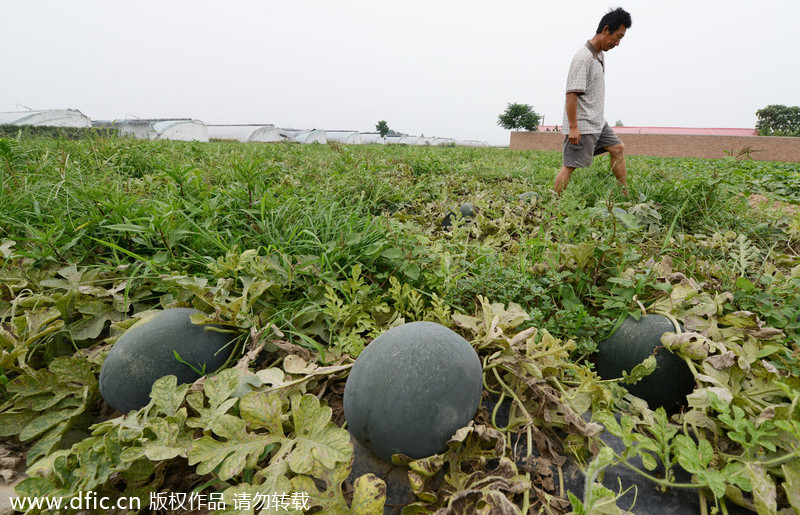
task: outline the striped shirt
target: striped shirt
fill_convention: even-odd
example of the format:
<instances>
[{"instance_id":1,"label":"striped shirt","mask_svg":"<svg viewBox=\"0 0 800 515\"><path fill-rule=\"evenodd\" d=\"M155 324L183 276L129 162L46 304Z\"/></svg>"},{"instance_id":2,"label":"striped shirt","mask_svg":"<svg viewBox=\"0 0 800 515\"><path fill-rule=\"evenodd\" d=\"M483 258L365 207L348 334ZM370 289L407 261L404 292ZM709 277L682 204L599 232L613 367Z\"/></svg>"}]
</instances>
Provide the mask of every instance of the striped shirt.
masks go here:
<instances>
[{"instance_id":1,"label":"striped shirt","mask_svg":"<svg viewBox=\"0 0 800 515\"><path fill-rule=\"evenodd\" d=\"M604 109L605 90L604 79L604 55L602 51L598 52L588 40L585 45L575 54L569 70L566 87L566 93L578 93L577 118L578 126L582 134L601 133L605 124ZM569 133L569 122L565 107L564 113L562 131L565 135Z\"/></svg>"}]
</instances>

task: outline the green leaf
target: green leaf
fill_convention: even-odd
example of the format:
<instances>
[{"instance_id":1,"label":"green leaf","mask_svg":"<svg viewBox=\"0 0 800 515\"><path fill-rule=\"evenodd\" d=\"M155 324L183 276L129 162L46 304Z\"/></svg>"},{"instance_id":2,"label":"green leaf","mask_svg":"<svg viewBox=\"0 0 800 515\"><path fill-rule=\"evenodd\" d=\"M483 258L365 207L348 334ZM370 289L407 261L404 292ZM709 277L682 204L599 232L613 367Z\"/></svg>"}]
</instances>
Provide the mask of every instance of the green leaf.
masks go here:
<instances>
[{"instance_id":1,"label":"green leaf","mask_svg":"<svg viewBox=\"0 0 800 515\"><path fill-rule=\"evenodd\" d=\"M620 438L627 449L632 448L633 437L635 424L630 416L623 416L620 420L622 424L618 423L614 414L607 411L597 411L594 415L594 419L605 427L606 431L615 436Z\"/></svg>"},{"instance_id":2,"label":"green leaf","mask_svg":"<svg viewBox=\"0 0 800 515\"><path fill-rule=\"evenodd\" d=\"M230 415L223 415L214 425L211 430L225 440L219 441L207 435L195 440L191 449L188 453L188 465L198 465L197 474L204 475L216 471L217 476L224 481L232 478L240 473L246 468L253 468L268 445L279 441L279 438L247 433L245 421Z\"/></svg>"},{"instance_id":3,"label":"green leaf","mask_svg":"<svg viewBox=\"0 0 800 515\"><path fill-rule=\"evenodd\" d=\"M177 385L177 378L173 375L168 375L155 381L152 387L150 396L156 408L164 414L168 416L174 415L180 407L184 400L189 384Z\"/></svg>"},{"instance_id":4,"label":"green leaf","mask_svg":"<svg viewBox=\"0 0 800 515\"><path fill-rule=\"evenodd\" d=\"M800 461L795 460L781 466L784 476L784 481L782 485L783 488L786 493L787 500L796 512L800 511Z\"/></svg>"},{"instance_id":5,"label":"green leaf","mask_svg":"<svg viewBox=\"0 0 800 515\"><path fill-rule=\"evenodd\" d=\"M623 377L620 382L627 384L634 384L643 378L651 374L655 371L657 364L655 356L651 355L646 358L640 363L633 367L629 375L625 370L622 371Z\"/></svg>"},{"instance_id":6,"label":"green leaf","mask_svg":"<svg viewBox=\"0 0 800 515\"><path fill-rule=\"evenodd\" d=\"M240 374L238 370L229 368L222 371L206 380L204 386L204 392L211 406L218 406L231 397L235 393L239 386L240 378Z\"/></svg>"},{"instance_id":7,"label":"green leaf","mask_svg":"<svg viewBox=\"0 0 800 515\"><path fill-rule=\"evenodd\" d=\"M640 455L643 465L647 470L652 471L656 469L658 465L657 460L653 456L653 455L647 452L641 452Z\"/></svg>"},{"instance_id":8,"label":"green leaf","mask_svg":"<svg viewBox=\"0 0 800 515\"><path fill-rule=\"evenodd\" d=\"M27 477L14 487L16 492L20 497L31 498L54 497L65 497L70 493L57 487L51 478L39 477Z\"/></svg>"},{"instance_id":9,"label":"green leaf","mask_svg":"<svg viewBox=\"0 0 800 515\"><path fill-rule=\"evenodd\" d=\"M699 456L700 462L703 466L708 467L714 457L714 450L709 440L705 439L700 439L698 446Z\"/></svg>"},{"instance_id":10,"label":"green leaf","mask_svg":"<svg viewBox=\"0 0 800 515\"><path fill-rule=\"evenodd\" d=\"M55 450L60 442L63 435L68 428L67 420L64 420L44 434L38 438L28 450L26 458L27 462L31 464Z\"/></svg>"},{"instance_id":11,"label":"green leaf","mask_svg":"<svg viewBox=\"0 0 800 515\"><path fill-rule=\"evenodd\" d=\"M745 464L737 461L728 464L722 471L722 473L728 483L735 486L739 489L747 492L751 492L753 488L746 471Z\"/></svg>"},{"instance_id":12,"label":"green leaf","mask_svg":"<svg viewBox=\"0 0 800 515\"><path fill-rule=\"evenodd\" d=\"M217 405L211 404L211 407L206 407L203 393L199 392L192 392L186 396L186 401L198 414L198 416L189 418L185 424L190 427L205 429L210 428L217 419L229 412L232 407L237 403L237 398L228 399Z\"/></svg>"},{"instance_id":13,"label":"green leaf","mask_svg":"<svg viewBox=\"0 0 800 515\"><path fill-rule=\"evenodd\" d=\"M55 375L61 383L77 383L83 385L93 385L97 384L97 379L93 367L90 362L83 358L75 357L60 357L53 360L48 367L49 371Z\"/></svg>"},{"instance_id":14,"label":"green leaf","mask_svg":"<svg viewBox=\"0 0 800 515\"><path fill-rule=\"evenodd\" d=\"M32 420L38 416L37 413L26 410L22 412L10 412L0 413L0 436L11 436L19 434Z\"/></svg>"},{"instance_id":15,"label":"green leaf","mask_svg":"<svg viewBox=\"0 0 800 515\"><path fill-rule=\"evenodd\" d=\"M80 306L79 311L84 317L72 323L67 328L75 341L93 340L99 337L105 327L107 322L114 322L123 319L123 315L116 310L113 305L101 300L96 300L84 304Z\"/></svg>"},{"instance_id":16,"label":"green leaf","mask_svg":"<svg viewBox=\"0 0 800 515\"><path fill-rule=\"evenodd\" d=\"M402 248L393 247L385 250L381 253L381 257L390 260L397 260L403 258L405 254Z\"/></svg>"},{"instance_id":17,"label":"green leaf","mask_svg":"<svg viewBox=\"0 0 800 515\"><path fill-rule=\"evenodd\" d=\"M225 502L229 507L244 513L253 513L258 508L263 509L258 513L270 513L269 504L270 497L277 493L292 492L292 486L287 476L288 470L288 464L282 460L271 462L266 468L256 473L254 480L263 480L256 483L240 483L225 490L224 494ZM286 509L278 513L303 513L293 509L298 502L292 502Z\"/></svg>"},{"instance_id":18,"label":"green leaf","mask_svg":"<svg viewBox=\"0 0 800 515\"><path fill-rule=\"evenodd\" d=\"M695 473L703 470L703 465L699 456L699 452L694 440L685 435L681 434L676 436L674 445L675 453L681 466L685 468L688 472Z\"/></svg>"},{"instance_id":19,"label":"green leaf","mask_svg":"<svg viewBox=\"0 0 800 515\"><path fill-rule=\"evenodd\" d=\"M291 484L289 478L290 470L288 464L285 460L272 460L267 467L256 472L254 477L254 481L259 481L258 487L262 493L270 494L276 492L287 492L291 491Z\"/></svg>"},{"instance_id":20,"label":"green leaf","mask_svg":"<svg viewBox=\"0 0 800 515\"><path fill-rule=\"evenodd\" d=\"M283 411L283 403L278 393L250 392L240 399L240 416L253 429L258 429L263 428L276 435L280 436L284 436L282 417Z\"/></svg>"},{"instance_id":21,"label":"green leaf","mask_svg":"<svg viewBox=\"0 0 800 515\"><path fill-rule=\"evenodd\" d=\"M337 515L349 515L353 513L347 503L341 488L351 470L352 462L349 458L347 462L338 463L335 467L329 468L322 467L319 463L315 463L313 468L309 471L309 475L303 474L291 478L291 485L292 491L309 493L308 505L322 508L321 513Z\"/></svg>"},{"instance_id":22,"label":"green leaf","mask_svg":"<svg viewBox=\"0 0 800 515\"><path fill-rule=\"evenodd\" d=\"M787 352L787 348L782 345L763 345L758 352L756 356L759 360L760 359L773 354L782 354Z\"/></svg>"},{"instance_id":23,"label":"green leaf","mask_svg":"<svg viewBox=\"0 0 800 515\"><path fill-rule=\"evenodd\" d=\"M186 417L186 413L185 408L182 408L176 417L158 418L149 421L147 427L153 434L154 438L147 441L144 445L144 455L151 461L159 461L171 459L178 456L186 456L192 445L192 436L184 430L184 424Z\"/></svg>"},{"instance_id":24,"label":"green leaf","mask_svg":"<svg viewBox=\"0 0 800 515\"><path fill-rule=\"evenodd\" d=\"M20 441L29 441L41 435L52 428L69 419L74 414L74 410L65 410L63 411L52 411L48 412L43 415L36 418L26 426L24 430L19 435Z\"/></svg>"},{"instance_id":25,"label":"green leaf","mask_svg":"<svg viewBox=\"0 0 800 515\"><path fill-rule=\"evenodd\" d=\"M701 439L697 445L692 438L682 434L675 437L675 442L674 449L680 463L686 470L692 473L701 473L707 470L714 456L714 451L709 441L705 439Z\"/></svg>"},{"instance_id":26,"label":"green leaf","mask_svg":"<svg viewBox=\"0 0 800 515\"><path fill-rule=\"evenodd\" d=\"M773 480L765 469L761 464L750 462L745 465L751 483L753 488L752 493L758 513L775 513L777 510L777 491Z\"/></svg>"},{"instance_id":27,"label":"green leaf","mask_svg":"<svg viewBox=\"0 0 800 515\"><path fill-rule=\"evenodd\" d=\"M204 384L203 393L193 392L186 396L186 400L193 409L198 412L198 416L187 419L187 425L191 427L206 429L210 428L217 419L224 415L236 404L237 400L234 396L239 387L241 377L239 371L234 369L225 369L218 374L207 378ZM208 408L205 402L206 397L208 401Z\"/></svg>"},{"instance_id":28,"label":"green leaf","mask_svg":"<svg viewBox=\"0 0 800 515\"><path fill-rule=\"evenodd\" d=\"M419 279L421 272L419 265L414 262L412 262L402 268L403 273L410 279L413 281L415 281Z\"/></svg>"},{"instance_id":29,"label":"green leaf","mask_svg":"<svg viewBox=\"0 0 800 515\"><path fill-rule=\"evenodd\" d=\"M370 257L374 257L380 253L386 243L386 242L382 240L371 244L364 249L365 256Z\"/></svg>"},{"instance_id":30,"label":"green leaf","mask_svg":"<svg viewBox=\"0 0 800 515\"><path fill-rule=\"evenodd\" d=\"M15 403L17 408L23 408L38 412L43 412L60 405L56 409L64 407L61 401L69 398L72 391L55 382L52 391L40 393L33 395L17 398Z\"/></svg>"},{"instance_id":31,"label":"green leaf","mask_svg":"<svg viewBox=\"0 0 800 515\"><path fill-rule=\"evenodd\" d=\"M724 475L718 471L713 469L708 470L698 474L699 479L707 484L710 489L717 499L722 499L725 495L727 486L726 485L726 479Z\"/></svg>"},{"instance_id":32,"label":"green leaf","mask_svg":"<svg viewBox=\"0 0 800 515\"><path fill-rule=\"evenodd\" d=\"M340 428L331 422L331 409L326 406L321 406L318 398L313 395L308 394L301 396L294 396L291 401L295 435L295 447L289 458L289 466L295 473L302 474L310 472L316 462L326 469L333 469L337 462L346 462L351 458L353 451L348 431Z\"/></svg>"},{"instance_id":33,"label":"green leaf","mask_svg":"<svg viewBox=\"0 0 800 515\"><path fill-rule=\"evenodd\" d=\"M26 311L24 316L25 326L25 344L29 345L39 339L59 329L64 326L64 321L60 320L61 316L61 312L55 307L51 307Z\"/></svg>"},{"instance_id":34,"label":"green leaf","mask_svg":"<svg viewBox=\"0 0 800 515\"><path fill-rule=\"evenodd\" d=\"M748 293L752 293L756 288L752 282L747 279L743 277L738 277L735 283L737 288L742 290Z\"/></svg>"},{"instance_id":35,"label":"green leaf","mask_svg":"<svg viewBox=\"0 0 800 515\"><path fill-rule=\"evenodd\" d=\"M573 510L571 511L575 515L587 515L583 504L580 499L571 492L567 492L569 501L570 501Z\"/></svg>"}]
</instances>

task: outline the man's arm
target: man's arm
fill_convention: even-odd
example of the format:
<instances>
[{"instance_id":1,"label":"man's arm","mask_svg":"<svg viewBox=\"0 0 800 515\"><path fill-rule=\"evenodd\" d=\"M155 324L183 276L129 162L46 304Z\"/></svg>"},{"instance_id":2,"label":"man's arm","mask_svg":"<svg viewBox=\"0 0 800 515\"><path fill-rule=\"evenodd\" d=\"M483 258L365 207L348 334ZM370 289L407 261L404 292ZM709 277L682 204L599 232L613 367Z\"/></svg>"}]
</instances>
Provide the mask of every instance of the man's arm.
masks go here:
<instances>
[{"instance_id":1,"label":"man's arm","mask_svg":"<svg viewBox=\"0 0 800 515\"><path fill-rule=\"evenodd\" d=\"M568 140L571 144L576 145L580 144L581 134L578 124L577 117L578 93L571 92L566 94L566 105L565 103L566 112L569 124L569 129Z\"/></svg>"}]
</instances>

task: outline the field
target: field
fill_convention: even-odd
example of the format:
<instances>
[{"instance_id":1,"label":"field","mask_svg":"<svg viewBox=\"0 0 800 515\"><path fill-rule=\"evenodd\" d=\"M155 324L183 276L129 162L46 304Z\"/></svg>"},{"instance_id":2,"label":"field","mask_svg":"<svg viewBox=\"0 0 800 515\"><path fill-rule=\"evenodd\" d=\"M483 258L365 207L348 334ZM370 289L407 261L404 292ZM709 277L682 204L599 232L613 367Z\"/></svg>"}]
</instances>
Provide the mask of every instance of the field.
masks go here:
<instances>
[{"instance_id":1,"label":"field","mask_svg":"<svg viewBox=\"0 0 800 515\"><path fill-rule=\"evenodd\" d=\"M475 512L615 513L617 492L594 483L611 464L627 463L660 489L695 488L705 514L737 505L762 513L800 511L800 357L797 314L800 307L800 219L790 208L800 202L800 165L731 159L713 160L628 157L630 198L622 197L603 156L590 169L577 171L561 199L550 194L560 154L484 148L151 142L101 136L75 140L31 136L0 138L0 433L6 478L21 466L29 477L16 486L20 496L70 497L88 490L107 497L139 496L145 506L161 491L223 496L229 510L240 509L242 500L283 492L306 492L308 505L323 513L382 513L386 491L383 479L371 474L347 482L353 450L344 427L341 395L352 360L381 332L404 321L431 320L451 328L469 340L483 361L485 401L469 428L456 434L446 453L422 460L406 459L416 500L404 513ZM225 369L186 386L164 378L155 384L150 405L124 417L102 401L97 382L102 362L114 342L143 312L186 305L241 333L239 352ZM652 411L614 380L601 380L594 371L597 346L627 316L669 313L687 332L669 345L691 365L697 386L681 412ZM567 459L583 467L593 486L578 496L561 491L557 470ZM466 202L476 206L476 217L443 228L443 218ZM601 423L625 442L626 450L618 453L600 441ZM502 424L492 406L511 406ZM749 195L760 194L770 201L751 206ZM679 468L692 477L688 484L675 479Z\"/></svg>"}]
</instances>

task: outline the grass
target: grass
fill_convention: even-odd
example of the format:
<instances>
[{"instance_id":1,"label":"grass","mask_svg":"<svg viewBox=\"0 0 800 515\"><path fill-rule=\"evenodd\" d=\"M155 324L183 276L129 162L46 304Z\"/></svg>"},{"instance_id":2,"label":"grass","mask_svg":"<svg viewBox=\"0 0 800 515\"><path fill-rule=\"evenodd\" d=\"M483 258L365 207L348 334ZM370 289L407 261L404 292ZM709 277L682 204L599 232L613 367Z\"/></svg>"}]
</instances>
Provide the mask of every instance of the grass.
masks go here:
<instances>
[{"instance_id":1,"label":"grass","mask_svg":"<svg viewBox=\"0 0 800 515\"><path fill-rule=\"evenodd\" d=\"M563 243L590 245L603 256L589 276L572 290L584 304L596 304L606 281L636 263L669 255L687 268L687 275L708 275L710 266L723 288L733 288L736 278L758 270L734 269L714 254L679 244L687 238L705 238L728 232L745 235L764 255L790 255L784 221L763 219L755 223L743 196L755 186L778 200L793 201L800 190L797 180L770 189L763 176L798 176L797 165L743 161L628 157L631 200L621 197L603 156L591 168L578 171L563 197L556 202L549 191L561 157L553 152L514 152L498 149L349 146L242 145L231 143L145 142L127 139L95 138L80 140L26 138L1 140L0 155L5 168L0 191L4 207L0 221L0 237L16 241L15 252L41 267L48 263L70 263L113 270L134 258L146 260L156 270L206 275L208 265L232 250L258 249L289 262L306 281L336 284L358 263L376 284L386 285L393 274L424 291L448 298L455 309L470 310L470 300L480 293L501 302L520 302L534 310L545 300L557 306L561 299L550 279L531 272L544 258L560 260L555 251ZM478 205L481 215L478 227L449 234L438 225L444 215L466 201ZM611 205L633 210L649 231L632 230L603 216ZM538 191L542 200L536 205L521 204L517 196L528 191ZM306 261L314 272L310 278L297 263Z\"/></svg>"}]
</instances>

